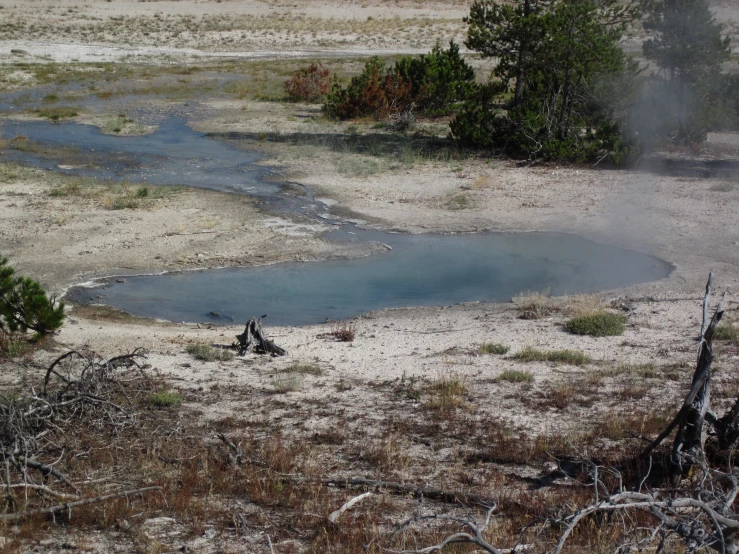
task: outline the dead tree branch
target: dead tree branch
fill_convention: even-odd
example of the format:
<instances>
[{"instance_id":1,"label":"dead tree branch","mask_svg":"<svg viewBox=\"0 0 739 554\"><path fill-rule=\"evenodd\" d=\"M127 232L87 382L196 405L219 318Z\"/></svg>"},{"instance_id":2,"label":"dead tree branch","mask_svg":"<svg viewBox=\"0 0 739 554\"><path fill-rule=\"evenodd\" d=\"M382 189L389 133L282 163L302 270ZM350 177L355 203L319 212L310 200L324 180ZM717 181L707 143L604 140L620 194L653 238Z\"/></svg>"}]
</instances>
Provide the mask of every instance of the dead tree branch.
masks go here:
<instances>
[{"instance_id":1,"label":"dead tree branch","mask_svg":"<svg viewBox=\"0 0 739 554\"><path fill-rule=\"evenodd\" d=\"M16 512L5 514L0 514L0 521L17 521L32 516L42 514L51 514L64 511L69 511L73 508L88 505L100 503L119 498L142 494L147 492L163 490L161 486L153 486L130 490L107 495L70 502L54 506L20 512Z\"/></svg>"}]
</instances>

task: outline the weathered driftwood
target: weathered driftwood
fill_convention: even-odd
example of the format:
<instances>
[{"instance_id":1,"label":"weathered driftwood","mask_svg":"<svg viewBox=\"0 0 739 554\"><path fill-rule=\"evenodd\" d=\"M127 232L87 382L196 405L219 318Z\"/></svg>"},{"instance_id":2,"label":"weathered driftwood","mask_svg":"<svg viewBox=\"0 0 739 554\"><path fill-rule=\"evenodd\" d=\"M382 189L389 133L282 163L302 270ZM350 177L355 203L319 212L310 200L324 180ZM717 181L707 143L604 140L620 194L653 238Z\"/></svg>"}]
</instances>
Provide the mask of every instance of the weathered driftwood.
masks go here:
<instances>
[{"instance_id":1,"label":"weathered driftwood","mask_svg":"<svg viewBox=\"0 0 739 554\"><path fill-rule=\"evenodd\" d=\"M261 318L252 318L247 323L244 332L236 337L239 344L239 356L243 356L250 351L260 354L269 354L273 356L284 356L287 352L272 341L265 337L261 325Z\"/></svg>"},{"instance_id":2,"label":"weathered driftwood","mask_svg":"<svg viewBox=\"0 0 739 554\"><path fill-rule=\"evenodd\" d=\"M671 459L672 475L677 478L688 468L695 463L702 463L704 458L704 447L706 435L704 423L709 421L715 428L718 420L710 411L710 392L711 370L713 358L713 338L715 330L723 315L725 295L719 303L712 317L708 319L709 305L714 272L710 272L703 303L703 318L699 341L697 365L692 379L691 388L684 400L683 404L677 415L659 436L642 452L645 456L651 453L676 428L678 429L673 444ZM735 424L737 417L727 414L731 419Z\"/></svg>"},{"instance_id":3,"label":"weathered driftwood","mask_svg":"<svg viewBox=\"0 0 739 554\"><path fill-rule=\"evenodd\" d=\"M343 513L351 508L366 498L372 496L373 492L366 492L357 496L356 496L344 504L338 509L329 514L328 519L329 523L337 524L338 520Z\"/></svg>"}]
</instances>

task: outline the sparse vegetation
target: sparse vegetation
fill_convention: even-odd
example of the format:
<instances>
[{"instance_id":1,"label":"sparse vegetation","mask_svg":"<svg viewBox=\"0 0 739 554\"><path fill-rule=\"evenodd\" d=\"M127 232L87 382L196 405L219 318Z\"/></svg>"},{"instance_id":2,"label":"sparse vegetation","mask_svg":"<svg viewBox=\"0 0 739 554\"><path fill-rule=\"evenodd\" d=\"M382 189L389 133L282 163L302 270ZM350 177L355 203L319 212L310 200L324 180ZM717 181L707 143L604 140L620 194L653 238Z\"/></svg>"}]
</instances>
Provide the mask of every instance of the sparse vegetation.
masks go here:
<instances>
[{"instance_id":1,"label":"sparse vegetation","mask_svg":"<svg viewBox=\"0 0 739 554\"><path fill-rule=\"evenodd\" d=\"M231 350L202 343L195 343L187 346L186 348L186 352L199 360L208 362L217 361L230 361L234 359L234 354Z\"/></svg>"},{"instance_id":2,"label":"sparse vegetation","mask_svg":"<svg viewBox=\"0 0 739 554\"><path fill-rule=\"evenodd\" d=\"M58 106L60 107L47 107L36 110L35 112L38 116L49 119L54 121L76 117L79 113L79 109L75 107Z\"/></svg>"},{"instance_id":3,"label":"sparse vegetation","mask_svg":"<svg viewBox=\"0 0 739 554\"><path fill-rule=\"evenodd\" d=\"M181 406L183 401L181 396L176 392L170 391L165 389L154 393L149 398L150 404L156 407L163 408L172 408Z\"/></svg>"},{"instance_id":4,"label":"sparse vegetation","mask_svg":"<svg viewBox=\"0 0 739 554\"><path fill-rule=\"evenodd\" d=\"M716 328L714 336L714 340L725 341L731 341L739 344L739 329L730 322L726 322Z\"/></svg>"},{"instance_id":5,"label":"sparse vegetation","mask_svg":"<svg viewBox=\"0 0 739 554\"><path fill-rule=\"evenodd\" d=\"M280 373L273 379L273 388L276 393L283 394L290 392L295 392L301 389L302 385L302 377L300 373L295 371L289 371L287 372Z\"/></svg>"},{"instance_id":6,"label":"sparse vegetation","mask_svg":"<svg viewBox=\"0 0 739 554\"><path fill-rule=\"evenodd\" d=\"M549 290L541 292L530 292L522 293L512 299L520 315L518 316L522 319L538 319L549 316L557 309L552 303Z\"/></svg>"},{"instance_id":7,"label":"sparse vegetation","mask_svg":"<svg viewBox=\"0 0 739 554\"><path fill-rule=\"evenodd\" d=\"M712 192L730 192L734 190L734 184L727 182L722 182L724 183L719 183L711 185L708 189Z\"/></svg>"},{"instance_id":8,"label":"sparse vegetation","mask_svg":"<svg viewBox=\"0 0 739 554\"><path fill-rule=\"evenodd\" d=\"M497 381L502 381L518 383L530 383L534 381L534 377L532 373L527 371L519 370L509 369L504 371L494 379Z\"/></svg>"},{"instance_id":9,"label":"sparse vegetation","mask_svg":"<svg viewBox=\"0 0 739 554\"><path fill-rule=\"evenodd\" d=\"M431 409L444 412L465 406L465 397L468 391L467 379L458 373L452 372L448 372L441 375L424 388L428 396L424 405Z\"/></svg>"},{"instance_id":10,"label":"sparse vegetation","mask_svg":"<svg viewBox=\"0 0 739 554\"><path fill-rule=\"evenodd\" d=\"M295 373L305 375L319 376L323 375L324 371L320 366L313 364L301 363L297 362L292 364L283 370L281 371L284 373Z\"/></svg>"},{"instance_id":11,"label":"sparse vegetation","mask_svg":"<svg viewBox=\"0 0 739 554\"><path fill-rule=\"evenodd\" d=\"M503 355L508 353L511 348L506 345L498 343L483 343L478 349L478 353L483 354L490 354Z\"/></svg>"},{"instance_id":12,"label":"sparse vegetation","mask_svg":"<svg viewBox=\"0 0 739 554\"><path fill-rule=\"evenodd\" d=\"M602 312L574 317L568 320L565 325L565 329L572 334L593 336L597 337L616 336L623 334L627 320L626 316L610 312Z\"/></svg>"},{"instance_id":13,"label":"sparse vegetation","mask_svg":"<svg viewBox=\"0 0 739 554\"><path fill-rule=\"evenodd\" d=\"M524 362L534 362L541 361L578 366L582 366L591 362L591 358L581 351L565 349L561 350L553 350L547 351L528 346L513 356L514 359Z\"/></svg>"},{"instance_id":14,"label":"sparse vegetation","mask_svg":"<svg viewBox=\"0 0 739 554\"><path fill-rule=\"evenodd\" d=\"M334 325L329 333L332 336L339 342L351 342L355 340L356 334L356 329L353 324L347 322L343 322Z\"/></svg>"}]
</instances>

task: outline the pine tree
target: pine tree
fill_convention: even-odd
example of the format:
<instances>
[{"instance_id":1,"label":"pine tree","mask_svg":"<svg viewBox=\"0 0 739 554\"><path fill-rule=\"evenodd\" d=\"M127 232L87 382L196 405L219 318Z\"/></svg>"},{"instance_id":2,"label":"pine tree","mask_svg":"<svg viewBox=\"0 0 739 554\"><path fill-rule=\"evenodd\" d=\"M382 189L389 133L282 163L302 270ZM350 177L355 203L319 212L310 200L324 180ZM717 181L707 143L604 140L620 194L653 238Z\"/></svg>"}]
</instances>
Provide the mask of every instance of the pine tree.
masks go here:
<instances>
[{"instance_id":1,"label":"pine tree","mask_svg":"<svg viewBox=\"0 0 739 554\"><path fill-rule=\"evenodd\" d=\"M15 270L9 266L7 258L0 257L0 329L4 330L25 332L30 329L41 335L51 334L62 326L64 318L64 302L57 303L53 298L49 299L41 286L32 279L16 275Z\"/></svg>"},{"instance_id":2,"label":"pine tree","mask_svg":"<svg viewBox=\"0 0 739 554\"><path fill-rule=\"evenodd\" d=\"M722 36L723 26L715 21L706 0L659 0L645 23L646 28L654 32L656 36L644 42L643 49L645 57L659 65L660 71L651 92L656 98L655 105L660 105L665 112L659 115L667 128L656 131L670 136L675 143L689 143L703 140L710 121L711 98L717 96L717 89L721 80L721 66L730 56L730 38Z\"/></svg>"},{"instance_id":3,"label":"pine tree","mask_svg":"<svg viewBox=\"0 0 739 554\"><path fill-rule=\"evenodd\" d=\"M487 0L476 0L470 10L467 46L499 61L493 72L493 78L465 107L452 124L452 135L466 143L491 148L501 148L516 156L579 160L610 155L613 159L624 153L619 124L623 116L620 110L636 74L634 65L624 55L618 43L626 25L638 12L635 6L610 0L524 0L513 4Z\"/></svg>"}]
</instances>

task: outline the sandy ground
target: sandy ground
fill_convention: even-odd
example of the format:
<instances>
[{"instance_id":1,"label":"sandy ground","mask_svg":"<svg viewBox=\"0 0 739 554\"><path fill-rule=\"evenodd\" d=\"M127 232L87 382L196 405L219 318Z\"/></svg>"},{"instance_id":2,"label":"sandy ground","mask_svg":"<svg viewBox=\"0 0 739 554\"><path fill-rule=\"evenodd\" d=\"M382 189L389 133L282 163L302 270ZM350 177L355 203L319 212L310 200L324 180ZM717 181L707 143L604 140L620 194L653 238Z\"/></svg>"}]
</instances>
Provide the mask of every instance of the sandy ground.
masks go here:
<instances>
[{"instance_id":1,"label":"sandy ground","mask_svg":"<svg viewBox=\"0 0 739 554\"><path fill-rule=\"evenodd\" d=\"M644 412L673 403L688 383L694 361L702 292L709 269L716 270L716 291L727 294L729 323L739 319L739 183L734 179L667 176L645 172L552 166L520 167L505 161L471 159L436 161L412 157L402 161L326 147L322 139L355 131L317 119L316 107L218 99L208 102L211 117L191 123L203 131L245 133L244 147L261 146L290 180L313 188L331 202L333 211L365 226L406 232L559 231L653 254L675 265L669 278L576 301L624 309L629 323L622 337L584 338L565 333L562 325L572 310L573 299L552 299L557 310L539 320L523 320L514 304L475 304L437 308L409 308L365 314L347 323L357 332L354 342L336 342L330 335L336 324L299 327L266 327L268 335L289 352L283 359L250 355L225 362L199 362L184 351L189 343L229 346L241 327L137 320L105 309L75 308L51 349L36 352L35 366L19 363L4 373L4 382L17 382L67 348L88 347L107 356L145 346L152 372L164 377L205 425L234 416L247 428L266 420L289 436L309 436L348 420L347 433L379 433L391 418L423 418L428 386L450 375L466 383L466 411L481 420L491 415L535 435L559 435L575 431L583 419L595 424L615 415ZM110 209L122 192L95 186L53 196L68 183L55 175L3 165L0 174L0 250L22 272L38 279L51 291L59 294L71 285L98 277L367 255L373 247L338 246L320 239L328 225L262 213L250 199L192 189L143 201L133 209ZM31 2L0 1L0 17L20 22L0 41L0 63L22 60L69 61L73 60L140 61L167 55L164 63L214 56L292 55L315 48L351 52L427 49L438 24L455 37L468 3L374 2L304 2L299 8L278 2L84 2L40 0ZM701 152L676 152L673 156L699 164L711 159L739 160L739 136L715 133ZM526 347L581 350L593 359L584 367L515 360L514 355ZM720 347L716 387L718 404L736 395L737 347L725 344ZM177 37L166 27L113 35L117 23L124 30L157 16L182 26ZM43 29L36 36L22 37L31 21L45 21L50 29L72 15L75 21L53 41ZM302 375L286 389L283 372L295 363L318 365L321 375ZM447 461L453 453L413 443L414 453L424 459ZM516 385L496 379L507 369L530 372L532 382ZM507 355L480 355L479 345L492 342L511 347ZM655 378L637 379L626 368L654 364ZM258 136L289 137L305 132L313 140L260 142ZM214 29L203 34L189 34L186 19L198 18L196 27ZM728 22L736 13L726 1L716 8ZM351 32L351 22L373 25L374 33ZM563 407L551 402L553 390L572 399ZM298 25L299 15L316 27L316 34ZM224 28L230 13L243 29ZM344 43L333 38L333 26L342 31ZM9 54L16 47L29 51L30 56ZM386 41L374 40L390 28ZM196 551L218 551L212 544ZM413 478L399 470L398 480Z\"/></svg>"}]
</instances>

